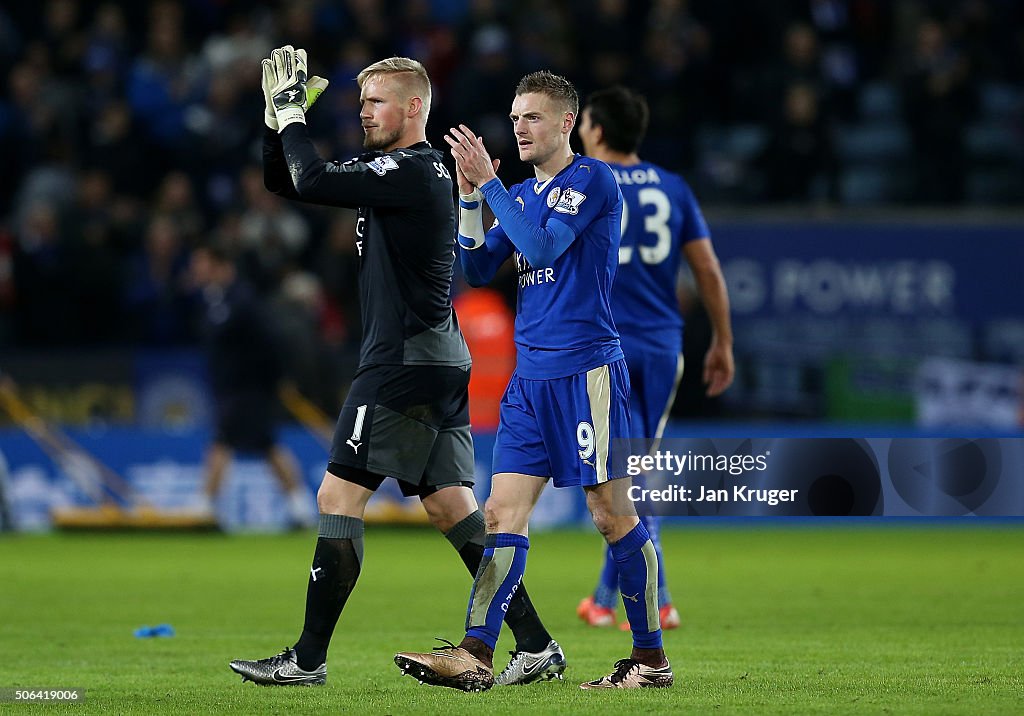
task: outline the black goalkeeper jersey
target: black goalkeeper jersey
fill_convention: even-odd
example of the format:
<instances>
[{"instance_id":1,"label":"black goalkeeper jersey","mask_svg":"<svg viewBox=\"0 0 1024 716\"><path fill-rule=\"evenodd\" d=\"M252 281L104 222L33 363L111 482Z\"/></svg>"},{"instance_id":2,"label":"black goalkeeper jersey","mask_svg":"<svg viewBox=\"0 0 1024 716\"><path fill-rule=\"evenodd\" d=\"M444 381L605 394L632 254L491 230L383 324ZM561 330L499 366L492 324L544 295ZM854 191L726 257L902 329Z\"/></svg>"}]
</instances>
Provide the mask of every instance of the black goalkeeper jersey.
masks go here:
<instances>
[{"instance_id":1,"label":"black goalkeeper jersey","mask_svg":"<svg viewBox=\"0 0 1024 716\"><path fill-rule=\"evenodd\" d=\"M427 365L468 366L472 362L450 301L456 225L451 176L442 164L443 154L424 142L386 153L372 152L343 163L323 161L314 148L303 123L289 124L281 134L266 128L263 147L265 188L278 195L309 203L358 209L355 240L360 259L359 285L363 331L359 365Z\"/></svg>"}]
</instances>

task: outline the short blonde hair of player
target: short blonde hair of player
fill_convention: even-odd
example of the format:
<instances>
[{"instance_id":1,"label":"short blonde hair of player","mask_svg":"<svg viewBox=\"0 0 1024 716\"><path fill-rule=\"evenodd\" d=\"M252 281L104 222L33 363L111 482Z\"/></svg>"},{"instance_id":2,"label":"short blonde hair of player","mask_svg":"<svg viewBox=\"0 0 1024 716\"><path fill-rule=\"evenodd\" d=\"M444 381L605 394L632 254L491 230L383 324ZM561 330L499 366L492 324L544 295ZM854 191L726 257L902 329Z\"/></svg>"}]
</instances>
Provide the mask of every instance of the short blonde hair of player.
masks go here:
<instances>
[{"instance_id":1,"label":"short blonde hair of player","mask_svg":"<svg viewBox=\"0 0 1024 716\"><path fill-rule=\"evenodd\" d=\"M426 69L419 61L404 57L391 57L374 63L363 69L357 76L356 80L360 91L367 80L383 75L401 75L398 79L405 94L405 98L419 97L423 104L423 116L424 122L429 114L431 103L431 83Z\"/></svg>"}]
</instances>

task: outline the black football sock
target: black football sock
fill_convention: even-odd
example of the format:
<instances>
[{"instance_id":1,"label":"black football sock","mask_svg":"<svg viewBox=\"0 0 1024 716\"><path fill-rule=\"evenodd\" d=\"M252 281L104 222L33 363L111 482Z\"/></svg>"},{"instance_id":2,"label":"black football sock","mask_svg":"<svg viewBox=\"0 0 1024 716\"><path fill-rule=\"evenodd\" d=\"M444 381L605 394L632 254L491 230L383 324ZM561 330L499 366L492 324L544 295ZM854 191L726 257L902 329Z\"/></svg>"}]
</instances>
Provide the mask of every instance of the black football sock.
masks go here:
<instances>
[{"instance_id":1,"label":"black football sock","mask_svg":"<svg viewBox=\"0 0 1024 716\"><path fill-rule=\"evenodd\" d=\"M504 620L514 634L518 651L539 652L546 648L552 638L543 625L525 589L525 584L520 584L509 604ZM475 576L483 557L485 536L485 521L482 513L478 510L469 515L444 534L457 551L471 574Z\"/></svg>"},{"instance_id":2,"label":"black football sock","mask_svg":"<svg viewBox=\"0 0 1024 716\"><path fill-rule=\"evenodd\" d=\"M363 551L364 522L360 519L343 515L320 514L319 533L308 583L304 627L301 635L294 647L299 668L311 672L325 662L329 644L339 617L360 573Z\"/></svg>"}]
</instances>

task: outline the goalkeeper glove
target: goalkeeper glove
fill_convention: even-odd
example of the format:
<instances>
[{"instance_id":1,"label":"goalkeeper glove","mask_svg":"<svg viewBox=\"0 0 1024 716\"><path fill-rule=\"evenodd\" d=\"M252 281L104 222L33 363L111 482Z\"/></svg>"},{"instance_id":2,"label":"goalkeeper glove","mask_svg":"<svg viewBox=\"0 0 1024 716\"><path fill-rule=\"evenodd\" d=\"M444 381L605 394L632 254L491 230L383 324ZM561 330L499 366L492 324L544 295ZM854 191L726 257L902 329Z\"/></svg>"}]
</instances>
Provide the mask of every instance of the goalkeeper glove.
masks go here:
<instances>
[{"instance_id":1,"label":"goalkeeper glove","mask_svg":"<svg viewBox=\"0 0 1024 716\"><path fill-rule=\"evenodd\" d=\"M275 131L279 131L279 125L277 120L271 91L276 84L277 80L274 64L270 59L262 59L262 88L265 101L265 113L264 118L266 126Z\"/></svg>"},{"instance_id":2,"label":"goalkeeper glove","mask_svg":"<svg viewBox=\"0 0 1024 716\"><path fill-rule=\"evenodd\" d=\"M304 114L313 105L330 83L327 79L316 76L307 79L307 55L304 49L294 50L291 45L272 51L271 60L263 60L263 85L266 102L265 119L267 126L280 132L289 124L296 122L305 122Z\"/></svg>"}]
</instances>

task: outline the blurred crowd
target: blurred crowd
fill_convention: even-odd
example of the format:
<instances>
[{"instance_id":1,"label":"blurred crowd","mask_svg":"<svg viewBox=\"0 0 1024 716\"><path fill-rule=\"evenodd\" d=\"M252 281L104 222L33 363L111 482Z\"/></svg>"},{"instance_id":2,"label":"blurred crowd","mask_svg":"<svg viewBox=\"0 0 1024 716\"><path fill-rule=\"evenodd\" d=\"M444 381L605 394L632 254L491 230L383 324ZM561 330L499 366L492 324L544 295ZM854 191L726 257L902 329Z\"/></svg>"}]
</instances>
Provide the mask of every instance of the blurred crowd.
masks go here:
<instances>
[{"instance_id":1,"label":"blurred crowd","mask_svg":"<svg viewBox=\"0 0 1024 716\"><path fill-rule=\"evenodd\" d=\"M435 97L428 135L439 147L444 129L461 120L483 135L509 182L527 176L516 159L507 115L516 82L524 72L547 67L571 77L583 92L622 82L646 92L653 114L644 154L687 175L703 202L861 204L907 202L938 204L1020 200L1024 63L1024 4L1013 0L418 0L295 0L281 4L222 0L156 0L146 3L45 0L0 8L0 63L6 75L0 110L0 347L124 345L163 347L196 343L196 291L188 272L190 250L214 238L238 251L244 273L276 308L295 353L350 357L359 337L353 213L293 206L263 190L259 154L263 113L258 60L285 42L308 50L312 72L329 77L331 86L309 117L323 155L344 160L362 149L355 74L376 59L398 54L423 60L434 81Z\"/></svg>"}]
</instances>

